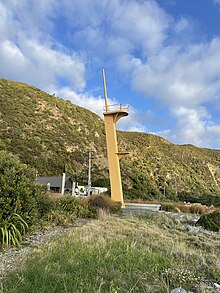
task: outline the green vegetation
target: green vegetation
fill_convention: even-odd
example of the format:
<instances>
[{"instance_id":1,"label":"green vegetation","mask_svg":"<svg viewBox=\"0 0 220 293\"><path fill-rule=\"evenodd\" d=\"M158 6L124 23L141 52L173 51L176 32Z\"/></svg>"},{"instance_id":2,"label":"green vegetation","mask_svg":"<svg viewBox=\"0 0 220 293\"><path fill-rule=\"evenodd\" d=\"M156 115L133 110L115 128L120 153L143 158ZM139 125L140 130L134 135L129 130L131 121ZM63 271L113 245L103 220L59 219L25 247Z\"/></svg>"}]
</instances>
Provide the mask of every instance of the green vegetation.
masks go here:
<instances>
[{"instance_id":1,"label":"green vegetation","mask_svg":"<svg viewBox=\"0 0 220 293\"><path fill-rule=\"evenodd\" d=\"M91 112L54 96L47 94L34 87L21 83L0 79L0 148L17 155L23 164L27 164L38 171L39 175L45 176L62 174L63 167L65 163L68 175L74 175L81 184L86 183L88 159L86 157L89 149L94 150L94 158L92 166L92 172L93 186L99 185L109 187L104 125L102 120L98 116ZM119 151L130 151L130 154L121 160L121 166L124 194L127 199L141 198L147 200L151 199L198 202L207 205L220 206L220 150L201 149L190 145L175 145L160 137L150 134L118 131Z\"/></svg>"},{"instance_id":2,"label":"green vegetation","mask_svg":"<svg viewBox=\"0 0 220 293\"><path fill-rule=\"evenodd\" d=\"M3 148L19 156L22 162L26 163L38 170L39 175L57 175L62 173L64 162L68 172L72 175L77 175L81 180L85 180L87 173L82 172L87 164L86 154L89 149L96 149L100 155L104 147L104 128L97 115L83 109L63 100L47 94L35 88L22 83L18 83L10 81L4 79L0 79L0 87L1 123L0 138L3 144ZM103 173L101 169L97 175L101 177ZM99 158L100 163L103 158ZM98 169L94 163L94 168Z\"/></svg>"},{"instance_id":3,"label":"green vegetation","mask_svg":"<svg viewBox=\"0 0 220 293\"><path fill-rule=\"evenodd\" d=\"M197 220L197 225L199 225L208 230L215 231L217 232L220 231L220 211L214 211L214 212L202 215L198 221Z\"/></svg>"},{"instance_id":4,"label":"green vegetation","mask_svg":"<svg viewBox=\"0 0 220 293\"><path fill-rule=\"evenodd\" d=\"M48 194L44 194L44 195L39 197L38 200L39 211L40 219L38 223L40 227L58 225L66 226L70 225L74 222L76 218L96 218L98 215L97 210L90 206L86 201L70 196L58 196L54 197Z\"/></svg>"},{"instance_id":5,"label":"green vegetation","mask_svg":"<svg viewBox=\"0 0 220 293\"><path fill-rule=\"evenodd\" d=\"M19 245L22 240L22 235L24 235L28 226L21 216L15 213L13 213L5 219L0 218L0 243L2 247L8 247L11 245Z\"/></svg>"},{"instance_id":6,"label":"green vegetation","mask_svg":"<svg viewBox=\"0 0 220 293\"><path fill-rule=\"evenodd\" d=\"M43 188L37 185L35 181L34 170L26 165L21 163L17 157L4 151L0 151L0 247L7 247L11 245L18 245L21 241L23 236L29 227L32 229L37 226L43 226L48 224L67 225L72 222L77 218L92 218L97 217L97 210L87 203L70 196L60 197L56 199L52 198L45 192Z\"/></svg>"},{"instance_id":7,"label":"green vegetation","mask_svg":"<svg viewBox=\"0 0 220 293\"><path fill-rule=\"evenodd\" d=\"M36 197L40 192L40 188L35 184L34 179L34 174L32 169L28 167L24 164L21 164L17 157L7 153L4 151L0 151L0 208L2 215L2 219L6 218L14 212L20 214L27 221L32 221L32 219L36 217L37 211L37 204Z\"/></svg>"},{"instance_id":8,"label":"green vegetation","mask_svg":"<svg viewBox=\"0 0 220 293\"><path fill-rule=\"evenodd\" d=\"M87 153L90 148L94 151L92 176L94 185L109 186L104 127L102 120L95 114L71 103L47 94L26 84L0 79L0 237L0 248L19 244L27 230L48 225L68 225L74 222L77 217L99 218L65 236L42 247L15 273L10 274L1 285L2 292L142 292L168 292L173 288L181 286L194 292L209 292L210 285L220 279L219 247L219 234L204 235L200 232L193 234L187 233L182 225L164 216L152 215L136 218L108 217L109 212L120 213L119 205L111 202L108 197L92 197L83 201L72 197L61 197L51 196L35 183L35 170L41 175L61 175L65 163L68 175L74 175L79 183L84 184L87 178ZM118 131L119 150L130 151L130 155L121 160L121 170L125 197L128 199L157 200L163 201L163 209L178 209L202 213L207 209L200 205L180 206L167 204L167 200L198 202L208 205L220 206L220 151L196 148L190 145L178 146L152 134ZM219 211L201 217L197 223L207 229L219 231Z\"/></svg>"},{"instance_id":9,"label":"green vegetation","mask_svg":"<svg viewBox=\"0 0 220 293\"><path fill-rule=\"evenodd\" d=\"M92 292L156 292L160 293L169 292L173 288L180 286L185 289L197 293L216 292L209 287L215 282L219 282L220 274L219 249L219 235L212 236L199 233L194 235L187 233L182 225L167 217L160 215L148 214L138 218L133 217L129 218L109 217L105 221L95 220L88 223L82 227L73 229L70 233L46 245L39 247L36 251L18 271L9 275L2 284L2 291L15 293L38 292Z\"/></svg>"}]
</instances>

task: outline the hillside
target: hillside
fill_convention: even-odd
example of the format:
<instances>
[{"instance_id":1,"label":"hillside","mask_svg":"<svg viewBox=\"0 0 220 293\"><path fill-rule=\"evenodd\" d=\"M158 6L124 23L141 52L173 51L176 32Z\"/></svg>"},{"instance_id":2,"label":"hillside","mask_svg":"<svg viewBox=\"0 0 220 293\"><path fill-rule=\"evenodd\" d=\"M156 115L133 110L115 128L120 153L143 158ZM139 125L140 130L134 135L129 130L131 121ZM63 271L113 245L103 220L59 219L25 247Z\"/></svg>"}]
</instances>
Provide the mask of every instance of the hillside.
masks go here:
<instances>
[{"instance_id":1,"label":"hillside","mask_svg":"<svg viewBox=\"0 0 220 293\"><path fill-rule=\"evenodd\" d=\"M0 148L18 155L21 161L37 169L40 175L57 175L61 174L65 163L68 175L74 175L80 183L86 182L88 161L87 157L89 148L94 151L92 178L93 185L108 185L108 170L105 141L105 134L103 121L95 114L81 107L74 105L69 101L65 101L52 95L47 94L36 88L23 83L0 79ZM121 169L124 185L124 193L126 197L133 198L154 199L167 198L196 201L219 204L220 192L220 151L198 148L191 145L175 145L160 137L150 134L118 131L119 150L130 151L130 155L121 160Z\"/></svg>"}]
</instances>

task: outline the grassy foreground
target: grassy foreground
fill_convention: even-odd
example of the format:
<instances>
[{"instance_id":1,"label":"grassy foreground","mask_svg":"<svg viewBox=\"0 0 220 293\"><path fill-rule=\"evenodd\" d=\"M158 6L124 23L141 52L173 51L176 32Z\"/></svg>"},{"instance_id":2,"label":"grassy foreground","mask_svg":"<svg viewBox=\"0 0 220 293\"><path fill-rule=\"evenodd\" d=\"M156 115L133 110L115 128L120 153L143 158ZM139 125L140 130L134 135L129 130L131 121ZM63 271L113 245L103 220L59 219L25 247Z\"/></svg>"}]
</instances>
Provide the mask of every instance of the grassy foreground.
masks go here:
<instances>
[{"instance_id":1,"label":"grassy foreground","mask_svg":"<svg viewBox=\"0 0 220 293\"><path fill-rule=\"evenodd\" d=\"M112 216L102 220L94 220L82 227L76 228L70 233L37 249L31 258L27 260L25 266L18 271L9 275L0 287L2 292L19 293L63 292L67 293L88 292L115 292L169 292L173 288L181 286L185 289L194 292L218 292L210 288L213 282L219 282L220 276L219 242L220 234L202 234L202 232L190 233L185 231L185 226L167 217L150 214L144 217L122 217Z\"/></svg>"}]
</instances>

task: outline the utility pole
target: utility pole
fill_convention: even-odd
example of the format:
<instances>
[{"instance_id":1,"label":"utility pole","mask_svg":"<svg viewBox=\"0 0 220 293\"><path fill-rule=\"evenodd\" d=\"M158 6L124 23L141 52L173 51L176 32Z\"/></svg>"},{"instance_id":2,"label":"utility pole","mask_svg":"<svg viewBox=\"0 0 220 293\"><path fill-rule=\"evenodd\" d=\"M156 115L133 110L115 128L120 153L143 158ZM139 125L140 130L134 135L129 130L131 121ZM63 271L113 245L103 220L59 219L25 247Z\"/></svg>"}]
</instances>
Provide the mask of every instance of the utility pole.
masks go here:
<instances>
[{"instance_id":1,"label":"utility pole","mask_svg":"<svg viewBox=\"0 0 220 293\"><path fill-rule=\"evenodd\" d=\"M89 154L88 158L89 162L88 167L88 195L87 193L88 197L90 195L91 185L91 166L92 156L92 152L93 151L89 150Z\"/></svg>"}]
</instances>

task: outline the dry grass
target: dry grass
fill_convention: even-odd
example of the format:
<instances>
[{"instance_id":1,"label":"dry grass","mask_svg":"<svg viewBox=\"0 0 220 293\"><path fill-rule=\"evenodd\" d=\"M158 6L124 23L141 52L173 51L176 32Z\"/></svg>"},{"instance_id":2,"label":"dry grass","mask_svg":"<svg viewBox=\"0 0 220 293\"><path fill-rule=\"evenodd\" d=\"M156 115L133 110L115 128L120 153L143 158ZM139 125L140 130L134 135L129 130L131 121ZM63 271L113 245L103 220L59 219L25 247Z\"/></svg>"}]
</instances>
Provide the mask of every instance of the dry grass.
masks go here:
<instances>
[{"instance_id":1,"label":"dry grass","mask_svg":"<svg viewBox=\"0 0 220 293\"><path fill-rule=\"evenodd\" d=\"M189 204L181 203L162 203L162 209L168 211L180 212L187 213L202 214L211 212L217 210L217 208L204 206L205 205L194 203L196 204L192 204L188 203Z\"/></svg>"},{"instance_id":2,"label":"dry grass","mask_svg":"<svg viewBox=\"0 0 220 293\"><path fill-rule=\"evenodd\" d=\"M119 213L121 210L121 204L120 202L116 202L112 201L110 197L103 195L91 195L93 196L85 197L84 200L90 207L93 207L99 209L104 209L109 212L112 213Z\"/></svg>"}]
</instances>

